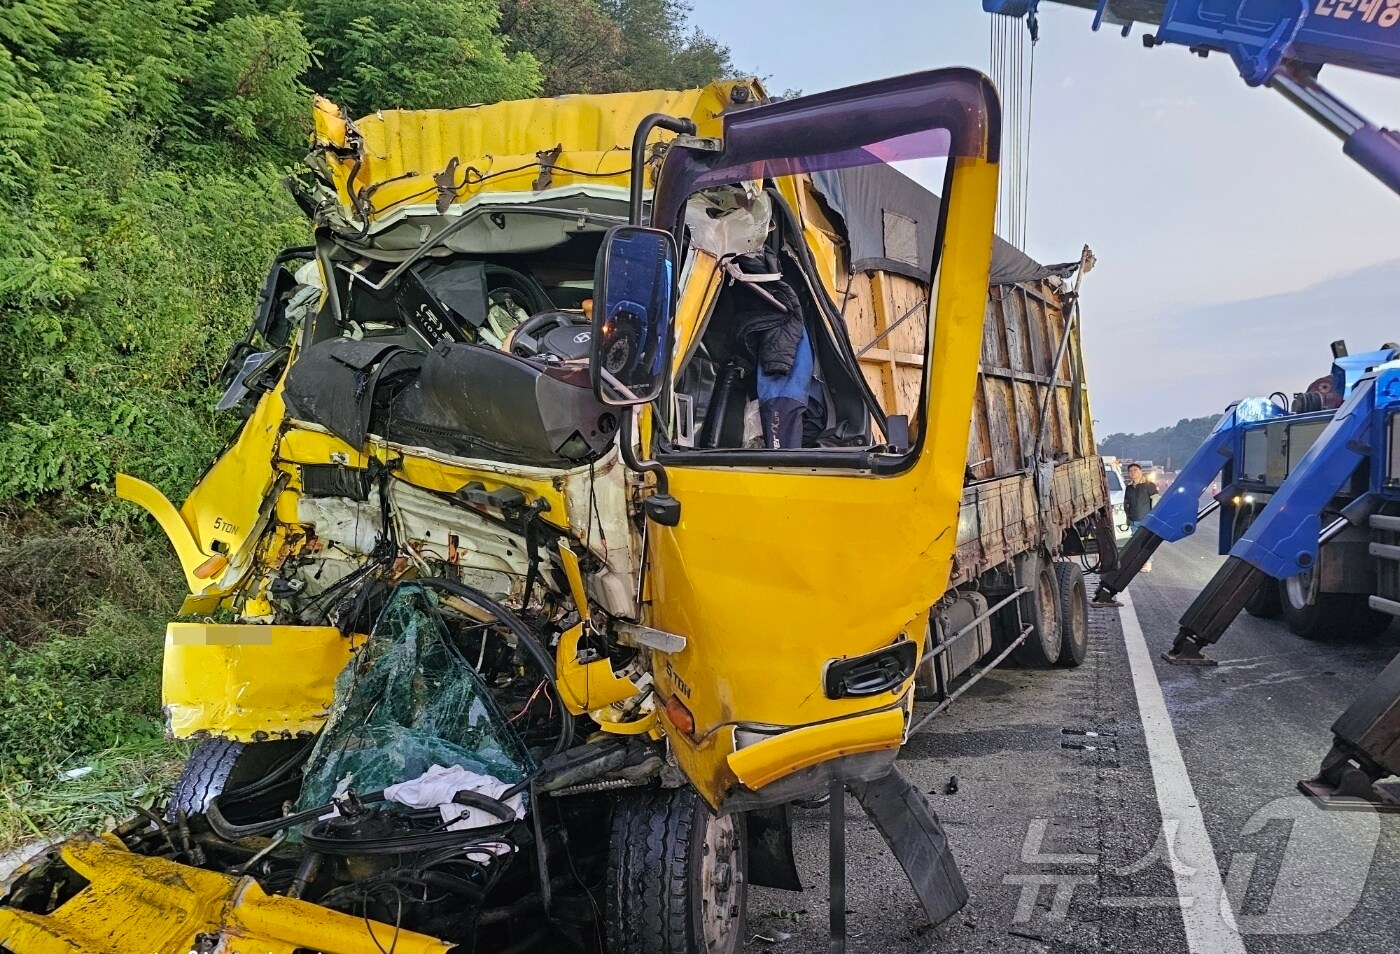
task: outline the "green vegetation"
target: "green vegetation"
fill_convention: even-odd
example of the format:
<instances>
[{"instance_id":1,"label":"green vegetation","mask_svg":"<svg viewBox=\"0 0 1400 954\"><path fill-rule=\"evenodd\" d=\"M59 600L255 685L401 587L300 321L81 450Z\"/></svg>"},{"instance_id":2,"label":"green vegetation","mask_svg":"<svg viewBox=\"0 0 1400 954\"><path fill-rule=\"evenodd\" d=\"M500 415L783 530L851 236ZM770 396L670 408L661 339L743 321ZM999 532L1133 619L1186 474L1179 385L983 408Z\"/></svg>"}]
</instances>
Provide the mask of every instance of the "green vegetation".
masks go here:
<instances>
[{"instance_id":1,"label":"green vegetation","mask_svg":"<svg viewBox=\"0 0 1400 954\"><path fill-rule=\"evenodd\" d=\"M688 6L673 0L326 0L8 0L0 8L0 355L0 512L10 515L0 527L0 699L8 710L0 725L0 848L24 830L99 822L116 808L103 792L156 790L181 752L160 741L158 685L161 633L181 594L180 576L154 528L110 497L116 471L137 472L178 501L219 449L236 421L214 415L215 374L248 319L255 291L275 251L307 240L306 224L282 185L303 155L313 89L360 113L381 107L440 107L556 93L696 85L730 72L727 49L687 26ZM93 773L65 782L60 773L92 764Z\"/></svg>"},{"instance_id":2,"label":"green vegetation","mask_svg":"<svg viewBox=\"0 0 1400 954\"><path fill-rule=\"evenodd\" d=\"M1100 440L1098 446L1100 454L1114 456L1126 461L1149 460L1161 466L1179 467L1186 463L1205 439L1218 419L1218 415L1181 420L1176 424L1140 434L1114 433Z\"/></svg>"},{"instance_id":3,"label":"green vegetation","mask_svg":"<svg viewBox=\"0 0 1400 954\"><path fill-rule=\"evenodd\" d=\"M160 722L159 667L164 621L179 608L179 572L163 541L145 536L133 525L117 522L100 529L86 525L61 525L31 509L28 520L0 522L0 704L6 715L0 722L0 851L37 830L63 829L71 823L97 823L117 809L117 803L166 782L182 750L163 742Z\"/></svg>"}]
</instances>

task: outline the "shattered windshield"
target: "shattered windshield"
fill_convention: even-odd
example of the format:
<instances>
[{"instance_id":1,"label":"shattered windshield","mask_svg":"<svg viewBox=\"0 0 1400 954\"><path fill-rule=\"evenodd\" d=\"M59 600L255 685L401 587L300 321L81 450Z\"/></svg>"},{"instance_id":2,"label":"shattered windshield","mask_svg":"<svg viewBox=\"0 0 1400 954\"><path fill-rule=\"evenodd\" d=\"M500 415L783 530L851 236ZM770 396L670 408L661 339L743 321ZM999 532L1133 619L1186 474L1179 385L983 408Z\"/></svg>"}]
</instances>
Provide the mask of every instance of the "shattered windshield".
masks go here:
<instances>
[{"instance_id":1,"label":"shattered windshield","mask_svg":"<svg viewBox=\"0 0 1400 954\"><path fill-rule=\"evenodd\" d=\"M350 788L363 794L418 777L435 765L457 766L510 783L521 781L535 766L526 746L449 632L436 595L411 582L396 588L365 645L338 678L331 714L308 762L298 810L328 804L332 795Z\"/></svg>"}]
</instances>

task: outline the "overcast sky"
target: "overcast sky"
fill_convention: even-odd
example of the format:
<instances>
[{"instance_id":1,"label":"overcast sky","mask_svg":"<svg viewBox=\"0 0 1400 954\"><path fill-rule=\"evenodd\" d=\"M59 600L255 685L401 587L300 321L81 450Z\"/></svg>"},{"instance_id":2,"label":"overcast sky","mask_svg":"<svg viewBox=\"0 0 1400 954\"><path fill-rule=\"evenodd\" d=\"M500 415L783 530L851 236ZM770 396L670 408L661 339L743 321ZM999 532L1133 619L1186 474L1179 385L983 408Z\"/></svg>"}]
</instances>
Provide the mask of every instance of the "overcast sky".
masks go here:
<instances>
[{"instance_id":1,"label":"overcast sky","mask_svg":"<svg viewBox=\"0 0 1400 954\"><path fill-rule=\"evenodd\" d=\"M1124 40L1113 27L1091 33L1091 12L1044 3L1036 52L1027 252L1044 262L1072 261L1087 242L1100 262L1084 283L1083 318L1096 432L1139 431L1218 411L1230 400L1249 394L1299 390L1329 369L1328 341L1345 336L1355 352L1400 338L1400 268L1366 268L1400 260L1400 199L1340 153L1340 143L1273 91L1246 87L1224 55L1203 60L1178 47L1142 48L1140 25ZM808 93L945 65L989 69L988 17L977 0L695 0L694 23L729 45L735 65L763 75L771 92L798 89ZM1400 81L1331 69L1322 80L1376 122L1400 127ZM1269 336L1267 361L1256 351L1260 334ZM1201 375L1202 367L1227 369L1219 375ZM1276 327L1259 316L1279 313Z\"/></svg>"}]
</instances>

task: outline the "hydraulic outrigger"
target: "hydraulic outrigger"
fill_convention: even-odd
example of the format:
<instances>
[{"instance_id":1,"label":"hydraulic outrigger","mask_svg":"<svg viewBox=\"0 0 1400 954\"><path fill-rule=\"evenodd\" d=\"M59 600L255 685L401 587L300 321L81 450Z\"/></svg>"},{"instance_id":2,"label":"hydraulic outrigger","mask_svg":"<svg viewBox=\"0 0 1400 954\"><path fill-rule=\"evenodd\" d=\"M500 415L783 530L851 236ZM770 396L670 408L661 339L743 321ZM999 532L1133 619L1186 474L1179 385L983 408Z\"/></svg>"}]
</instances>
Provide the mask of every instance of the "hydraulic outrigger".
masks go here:
<instances>
[{"instance_id":1,"label":"hydraulic outrigger","mask_svg":"<svg viewBox=\"0 0 1400 954\"><path fill-rule=\"evenodd\" d=\"M1350 527L1365 527L1375 534L1400 533L1400 517L1393 512L1400 501L1400 361L1391 359L1362 376L1328 426L1234 547L1214 577L1183 615L1176 641L1164 658L1173 663L1214 665L1201 650L1219 639L1258 586L1304 574L1317 564L1320 548ZM1338 798L1361 799L1390 810L1400 809L1400 800L1377 783L1387 776L1400 774L1400 662L1397 658L1333 724L1334 743L1315 778L1300 782L1300 790L1325 802ZM1394 599L1400 548L1392 542L1371 541L1367 553L1377 561L1382 595L1369 596L1369 609L1400 617L1400 601ZM1321 518L1322 509L1351 482L1362 489L1324 528ZM1125 560L1132 567L1136 552L1151 552L1162 540L1146 528L1129 546ZM1119 571L1108 585L1121 589L1132 576ZM1167 506L1162 523L1174 512Z\"/></svg>"},{"instance_id":2,"label":"hydraulic outrigger","mask_svg":"<svg viewBox=\"0 0 1400 954\"><path fill-rule=\"evenodd\" d=\"M1181 619L1181 629L1172 650L1163 657L1177 664L1212 665L1213 661L1201 654L1201 647L1216 641L1262 584L1295 576L1316 564L1318 547L1332 540L1348 526L1361 526L1374 506L1365 495L1343 508L1339 517L1322 530L1320 514L1352 478L1370 445L1363 439L1374 405L1377 369L1400 357L1400 350L1389 347L1357 355L1338 354L1333 369L1334 389L1346 399L1336 412L1321 411L1294 417L1331 421L1237 541L1232 532L1233 521L1222 520L1220 550L1228 560ZM1250 491L1241 468L1246 436L1287 414L1270 400L1254 399L1233 405L1220 419L1123 551L1118 567L1102 576L1094 601L1103 605L1128 586L1163 542L1176 542L1194 533L1200 522L1223 505L1234 515ZM1198 502L1212 482L1223 476L1221 490L1209 504L1198 510Z\"/></svg>"}]
</instances>

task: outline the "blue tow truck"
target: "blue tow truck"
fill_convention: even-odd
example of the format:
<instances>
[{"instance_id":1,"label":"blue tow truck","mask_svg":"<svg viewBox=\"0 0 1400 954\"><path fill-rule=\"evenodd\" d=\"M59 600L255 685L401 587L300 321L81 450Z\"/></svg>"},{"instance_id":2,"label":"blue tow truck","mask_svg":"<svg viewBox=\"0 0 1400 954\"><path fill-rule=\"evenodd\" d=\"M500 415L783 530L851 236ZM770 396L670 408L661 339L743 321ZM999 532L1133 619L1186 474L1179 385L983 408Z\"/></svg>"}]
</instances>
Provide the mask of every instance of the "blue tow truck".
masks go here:
<instances>
[{"instance_id":1,"label":"blue tow truck","mask_svg":"<svg viewBox=\"0 0 1400 954\"><path fill-rule=\"evenodd\" d=\"M1326 639L1350 633L1383 631L1391 616L1371 605L1370 598L1380 593L1382 580L1369 547L1374 530L1364 522L1374 505L1367 474L1356 458L1357 409L1374 400L1373 381L1379 370L1400 358L1400 346L1388 344L1375 351L1351 355L1341 341L1334 342L1332 372L1284 405L1276 396L1245 399L1228 408L1121 554L1116 568L1103 573L1094 601L1106 604L1132 580L1163 542L1176 542L1194 533L1201 520L1219 509L1219 552L1253 565L1260 575L1230 619L1242 608L1259 618L1282 616L1294 633L1309 639ZM1312 551L1302 555L1293 543L1273 540L1287 526L1307 535L1306 526L1327 524L1327 539L1319 544L1320 530L1312 532ZM1200 510L1199 501L1218 477L1219 492ZM1170 661L1210 663L1197 651ZM1388 592L1385 599L1400 607L1400 593ZM1327 442L1342 440L1340 454Z\"/></svg>"},{"instance_id":2,"label":"blue tow truck","mask_svg":"<svg viewBox=\"0 0 1400 954\"><path fill-rule=\"evenodd\" d=\"M1286 414L1270 401L1243 402L1226 414L1121 555L1118 565L1104 573L1096 600L1109 600L1124 588L1161 543L1193 533L1206 512L1220 506L1223 565L1181 618L1177 637L1164 658L1175 664L1214 665L1201 650L1218 640L1243 608L1267 616L1277 607L1304 636L1366 630L1400 612L1400 351L1390 346L1353 358L1335 348L1333 385L1344 400L1339 408ZM1323 67L1337 66L1400 78L1400 2L1388 0L1055 0L1095 11L1093 29L1110 23L1128 37L1135 22L1156 26L1142 37L1145 47L1183 46L1197 55L1228 54L1246 84L1274 88L1342 141L1343 152L1400 195L1400 133L1372 123L1318 82ZM1400 661L1398 656L1332 725L1334 743L1315 778L1299 782L1300 790L1328 805L1347 806L1359 798L1383 810L1400 811L1400 796L1381 780L1400 774ZM1039 0L982 0L989 13L1025 18L1032 39L1037 38ZM1199 495L1219 473L1225 486L1208 507L1198 511Z\"/></svg>"}]
</instances>

